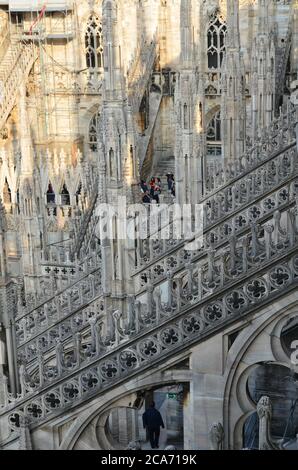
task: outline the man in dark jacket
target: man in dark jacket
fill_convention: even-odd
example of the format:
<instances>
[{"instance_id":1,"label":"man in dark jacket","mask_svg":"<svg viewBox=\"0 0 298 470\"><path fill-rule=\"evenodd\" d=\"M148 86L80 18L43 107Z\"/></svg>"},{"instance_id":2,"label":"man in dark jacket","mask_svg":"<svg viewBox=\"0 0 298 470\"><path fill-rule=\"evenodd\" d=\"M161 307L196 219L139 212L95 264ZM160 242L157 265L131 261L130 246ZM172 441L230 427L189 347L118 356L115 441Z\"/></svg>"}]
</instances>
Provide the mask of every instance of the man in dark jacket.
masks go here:
<instances>
[{"instance_id":1,"label":"man in dark jacket","mask_svg":"<svg viewBox=\"0 0 298 470\"><path fill-rule=\"evenodd\" d=\"M160 412L155 409L155 404L153 401L150 406L143 415L143 422L144 428L147 428L149 436L151 447L152 449L159 448L160 427L164 428L164 423Z\"/></svg>"}]
</instances>

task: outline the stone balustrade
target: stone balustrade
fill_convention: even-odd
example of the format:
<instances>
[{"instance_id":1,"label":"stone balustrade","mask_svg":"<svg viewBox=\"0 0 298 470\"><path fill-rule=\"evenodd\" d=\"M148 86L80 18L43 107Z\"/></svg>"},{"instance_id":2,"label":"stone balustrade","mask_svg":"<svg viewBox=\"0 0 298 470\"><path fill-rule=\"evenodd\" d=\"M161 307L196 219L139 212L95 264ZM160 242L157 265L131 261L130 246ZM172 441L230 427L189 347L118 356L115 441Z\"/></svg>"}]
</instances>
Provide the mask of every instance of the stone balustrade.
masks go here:
<instances>
[{"instance_id":1,"label":"stone balustrade","mask_svg":"<svg viewBox=\"0 0 298 470\"><path fill-rule=\"evenodd\" d=\"M143 96L151 75L153 71L154 63L156 59L157 41L155 36L149 44L145 37L140 42L135 52L134 59L130 66L127 74L128 96L129 101L133 108L134 112L138 112L140 107Z\"/></svg>"},{"instance_id":2,"label":"stone balustrade","mask_svg":"<svg viewBox=\"0 0 298 470\"><path fill-rule=\"evenodd\" d=\"M97 268L86 274L79 280L73 283L61 292L57 291L54 284L51 297L48 295L38 306L28 305L22 315L19 315L16 319L17 343L20 345L32 338L32 337L45 331L49 326L54 324L62 319L66 316L80 309L86 302L94 299L100 292L101 283L100 268ZM51 280L55 283L55 279Z\"/></svg>"},{"instance_id":3,"label":"stone balustrade","mask_svg":"<svg viewBox=\"0 0 298 470\"><path fill-rule=\"evenodd\" d=\"M74 224L75 237L72 243L72 257L82 257L87 256L89 249L92 244L92 240L94 241L95 237L94 235L98 219L95 213L96 206L98 198L98 175L96 171L89 175L90 185L88 191L88 196L87 207L80 211L78 215L76 216Z\"/></svg>"},{"instance_id":4,"label":"stone balustrade","mask_svg":"<svg viewBox=\"0 0 298 470\"><path fill-rule=\"evenodd\" d=\"M81 281L87 276L100 268L101 262L101 253L97 251L90 251L90 252L83 262L77 260L76 269L68 270L66 274L63 273L65 265L60 265L57 259L54 265L47 265L49 269L45 268L46 277L40 279L38 293L34 294L27 294L25 297L25 302L23 302L22 294L19 289L17 294L18 310L18 314L16 318L18 320L31 313L45 303L51 301L57 294L62 293L68 288L72 288L76 283ZM63 282L67 284L61 287L60 276L65 278Z\"/></svg>"},{"instance_id":5,"label":"stone balustrade","mask_svg":"<svg viewBox=\"0 0 298 470\"><path fill-rule=\"evenodd\" d=\"M100 285L95 283L94 278L94 292L92 286L83 290L82 294L83 300L83 305L79 301L79 296L72 298L69 302L69 307L68 314L66 308L63 311L63 318L58 321L48 315L43 317L41 312L38 319L40 324L34 328L36 334L34 338L27 340L33 336L31 328L29 335L24 331L27 325L21 325L25 328L20 334L21 338L23 335L28 339L18 347L18 360L30 367L36 364L34 361L38 359L41 354L47 359L56 346L57 342L62 341L67 349L69 344L71 345L76 334L80 333L84 335L84 342L89 341L90 324L90 320L95 317L98 319L104 312L104 301L101 297L94 300L89 300L101 294ZM88 355L88 344L84 353ZM46 306L45 312L48 313L48 307ZM36 324L36 316L33 320ZM52 327L52 321L54 322Z\"/></svg>"},{"instance_id":6,"label":"stone balustrade","mask_svg":"<svg viewBox=\"0 0 298 470\"><path fill-rule=\"evenodd\" d=\"M192 246L192 242L179 244L175 249L171 246L167 245L171 240L146 240L142 246L146 269L140 268L135 278L135 282L138 290L138 294L141 296L149 282L155 285L161 283L166 279L169 272L177 274L185 269L186 263L192 263L205 256L209 250L217 250L227 245L229 237L238 237L247 232L251 223L262 223L270 218L277 209L282 210L294 203L298 196L298 177L292 181L287 183L277 190L264 197L234 216L226 219L211 228L207 227L200 244L198 248ZM167 246L170 248L165 256Z\"/></svg>"},{"instance_id":7,"label":"stone balustrade","mask_svg":"<svg viewBox=\"0 0 298 470\"><path fill-rule=\"evenodd\" d=\"M204 233L210 232L209 238L215 242L237 232L249 223L263 217L266 213L283 204L283 190L289 182L297 176L298 166L296 145L292 144L287 150L278 154L259 166L247 176L246 174L230 184L225 186L214 194L201 200L204 214ZM154 279L156 271L160 271L161 260L166 257L170 259L180 260L180 253L184 251L186 240L173 238L173 223L169 228L169 235L164 241L158 233L154 239L147 239L139 240L137 256L137 268L135 273L139 277L141 286L146 277ZM286 187L291 198L296 194L296 183ZM166 273L166 264L162 269ZM144 272L146 267L148 271Z\"/></svg>"},{"instance_id":8,"label":"stone balustrade","mask_svg":"<svg viewBox=\"0 0 298 470\"><path fill-rule=\"evenodd\" d=\"M209 172L208 167L205 179L205 197L210 196L214 193L218 192L221 188L231 183L238 178L246 176L253 170L260 166L268 160L273 159L277 154L286 150L287 146L294 145L296 138L295 133L296 125L298 121L296 107L288 101L285 106L284 113L281 113L279 117L271 122L269 127L262 130L262 134L257 138L253 146L236 162L221 164L216 164L211 167Z\"/></svg>"},{"instance_id":9,"label":"stone balustrade","mask_svg":"<svg viewBox=\"0 0 298 470\"><path fill-rule=\"evenodd\" d=\"M22 394L15 399L8 395L0 420L8 418L10 429L17 429L20 416L27 415L33 424L57 414L62 409L111 386L156 363L199 340L213 331L246 315L260 305L269 302L297 286L298 270L297 244L298 240L298 213L297 204L283 212L276 211L270 220L262 225L252 224L248 232L240 238L231 237L228 247L216 252L210 251L204 260L200 260L193 266L188 265L186 274L182 277L169 275L165 293L158 287L149 286L143 303L131 299L127 313L107 311L103 321L94 316L91 322L90 344L86 345L79 333L75 336L71 349L65 349L62 342L57 343L54 356L48 364L41 361L37 372L30 377L25 367L21 367ZM83 353L88 348L88 359Z\"/></svg>"},{"instance_id":10,"label":"stone balustrade","mask_svg":"<svg viewBox=\"0 0 298 470\"><path fill-rule=\"evenodd\" d=\"M204 222L203 245L191 251L187 245L191 240L173 240L169 224L169 240L144 240L138 248L139 263L135 275L140 288L138 295L126 298L126 311L116 311L102 294L100 256L90 257L77 269L75 281L67 272L62 273L67 279L67 286L59 290L55 269L69 268L89 253L97 222L95 212L98 196L96 177L91 181L94 195L89 202L88 208L77 217L75 235L66 254L62 254L58 247L53 248L44 264L52 270L43 286L49 293L43 297L27 298L25 309L18 298L18 315L16 319L16 332L20 370L21 393L14 398L6 389L0 415L0 427L18 432L22 418L28 418L32 426L57 415L65 409L107 389L112 385L128 379L141 370L151 367L226 325L243 317L255 309L297 287L298 273L298 209L298 165L295 130L297 118L295 109L288 105L288 114L279 117L237 164L231 164L226 171L218 167L209 178L203 205Z\"/></svg>"}]
</instances>

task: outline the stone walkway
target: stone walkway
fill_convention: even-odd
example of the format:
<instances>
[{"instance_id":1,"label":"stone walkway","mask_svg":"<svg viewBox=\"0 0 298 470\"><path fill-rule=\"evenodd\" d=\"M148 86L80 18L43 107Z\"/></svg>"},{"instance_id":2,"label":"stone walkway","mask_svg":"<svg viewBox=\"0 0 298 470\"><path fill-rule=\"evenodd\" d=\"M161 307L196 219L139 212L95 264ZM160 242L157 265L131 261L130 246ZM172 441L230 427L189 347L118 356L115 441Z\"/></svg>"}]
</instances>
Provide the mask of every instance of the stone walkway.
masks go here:
<instances>
[{"instance_id":1,"label":"stone walkway","mask_svg":"<svg viewBox=\"0 0 298 470\"><path fill-rule=\"evenodd\" d=\"M167 434L167 430L163 429L161 429L160 437L159 442L159 449L156 450L164 450L167 445L175 445L176 449L179 450L183 450L183 446L182 443L179 443L167 442L167 438L168 438ZM151 447L149 440L148 442L142 442L141 447L142 445L142 450L152 450Z\"/></svg>"}]
</instances>

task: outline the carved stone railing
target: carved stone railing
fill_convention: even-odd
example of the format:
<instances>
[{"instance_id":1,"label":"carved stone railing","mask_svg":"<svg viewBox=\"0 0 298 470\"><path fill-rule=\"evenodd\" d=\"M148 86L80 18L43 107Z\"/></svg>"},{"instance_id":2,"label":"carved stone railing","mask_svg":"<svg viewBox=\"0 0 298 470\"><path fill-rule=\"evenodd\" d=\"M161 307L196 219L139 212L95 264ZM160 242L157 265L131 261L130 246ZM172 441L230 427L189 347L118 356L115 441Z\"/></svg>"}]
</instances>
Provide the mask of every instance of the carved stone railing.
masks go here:
<instances>
[{"instance_id":1,"label":"carved stone railing","mask_svg":"<svg viewBox=\"0 0 298 470\"><path fill-rule=\"evenodd\" d=\"M77 282L84 279L87 275L100 268L101 260L101 254L98 250L90 251L90 252L83 261L80 261L75 258L76 264L76 268L73 273L70 271L64 275L67 279L67 284L60 288L58 275L63 268L63 263L61 258L52 258L53 264L48 272L44 273L49 277L45 278L41 278L39 292L35 294L27 294L25 297L25 302L24 306L20 291L18 297L18 311L17 320L31 313L45 303L50 301L60 292L58 291L64 292L67 287L72 287ZM54 272L56 268L59 272L59 273Z\"/></svg>"},{"instance_id":2,"label":"carved stone railing","mask_svg":"<svg viewBox=\"0 0 298 470\"><path fill-rule=\"evenodd\" d=\"M88 255L89 250L95 239L95 230L98 219L95 213L98 197L99 190L98 189L98 172L93 168L85 177L86 180L84 186L87 191L87 208L85 203L77 215L75 214L73 226L75 234L72 242L71 255L72 258L83 258Z\"/></svg>"},{"instance_id":3,"label":"carved stone railing","mask_svg":"<svg viewBox=\"0 0 298 470\"><path fill-rule=\"evenodd\" d=\"M270 184L267 189L273 188L276 182L272 181L272 176L273 172L270 168L271 162L280 155L288 151L293 153L290 160L293 160L296 139L295 132L297 117L295 107L288 102L286 106L287 110L286 114L281 116L271 124L269 131L263 134L252 149L244 155L240 161L235 164L228 165L227 170L219 166L217 172L215 168L210 175L206 177L210 188L206 190L205 198L200 202L206 207L210 206L205 215L205 226L209 226L226 217L233 212L238 212L241 205L252 204L257 192L257 197L264 192L263 183L268 180ZM152 262L152 256L154 259L154 250L151 250L150 256L143 256L144 251L141 246L138 255L138 266L137 271L143 266ZM164 244L163 253L173 251L175 246L180 247L186 242L171 239ZM281 157L277 166L274 162L272 167L276 166L275 170L278 174L278 165L284 159L289 157ZM246 199L243 200L243 189L247 191ZM156 255L160 257L161 253L157 251ZM252 170L256 170L252 175ZM211 191L211 187L216 189Z\"/></svg>"},{"instance_id":4,"label":"carved stone railing","mask_svg":"<svg viewBox=\"0 0 298 470\"><path fill-rule=\"evenodd\" d=\"M283 203L278 192L286 184L297 176L298 168L297 151L294 143L285 151L273 156L254 170L240 178L230 185L226 185L214 194L202 200L204 215L204 233L210 232L207 238L207 246L214 241L225 239L227 235L234 235L251 221L255 221L262 217L268 212ZM180 259L185 246L185 240L174 239L170 232L174 230L172 224L169 230L169 237L165 240L161 240L161 235L157 235L155 240L139 240L138 249L138 265L135 274L141 276L145 268L150 268L153 279L156 262L161 263L162 258L169 257ZM294 188L288 188L291 193L295 192ZM273 200L270 194L276 191ZM185 264L185 260L180 261Z\"/></svg>"},{"instance_id":5,"label":"carved stone railing","mask_svg":"<svg viewBox=\"0 0 298 470\"><path fill-rule=\"evenodd\" d=\"M141 104L142 99L152 73L157 54L157 41L155 36L149 44L147 39L144 37L139 43L135 53L135 59L131 64L127 76L128 96L128 100L134 111L134 112L138 112Z\"/></svg>"},{"instance_id":6,"label":"carved stone railing","mask_svg":"<svg viewBox=\"0 0 298 470\"><path fill-rule=\"evenodd\" d=\"M148 367L152 367L172 355L244 316L297 287L298 279L298 222L297 205L282 214L277 213L270 222L262 226L252 225L250 232L246 234L237 242L232 240L229 249L225 248L215 253L209 253L207 259L198 262L184 278L170 278L167 287L167 299L163 299L159 288L155 290L149 285L146 299L142 305L140 302L132 303L125 317L117 312L106 311L107 325L104 332L94 324L93 333L93 347L89 347L88 357L83 356L85 347L79 335L74 342L70 350L65 350L60 342L55 348L55 361L51 360L50 365L41 363L34 377L29 378L27 370L21 369L22 394L15 400L8 394L5 409L0 413L1 419L8 419L11 429L17 429L20 415L27 415L33 424L64 411L68 407L133 376Z\"/></svg>"},{"instance_id":7,"label":"carved stone railing","mask_svg":"<svg viewBox=\"0 0 298 470\"><path fill-rule=\"evenodd\" d=\"M33 425L57 415L65 409L124 380L186 348L208 335L295 288L298 282L298 264L297 245L298 241L297 194L297 156L293 132L294 120L291 116L287 119L280 118L276 141L259 144L259 151L265 151L265 156L256 152L247 163L232 167L222 186L205 198L207 227L205 240L209 250L201 251L183 261L183 271L171 265L165 276L153 280L156 284L163 282L161 288L152 284L152 274L148 276L147 287L141 299L130 298L128 311L124 313L108 310L100 298L100 284L94 285L100 279L95 270L67 291L57 293L54 285L50 305L34 306L31 312L27 309L22 318L17 319L18 338L26 337L19 344L19 351L28 365L20 369L22 393L15 399L7 392L5 408L0 414L0 426L8 421L11 429L18 431L21 415L27 416ZM92 236L92 226L90 233L85 234L80 246Z\"/></svg>"},{"instance_id":8,"label":"carved stone railing","mask_svg":"<svg viewBox=\"0 0 298 470\"><path fill-rule=\"evenodd\" d=\"M46 330L49 326L54 324L73 312L77 310L86 303L85 296L85 292L87 289L89 301L94 299L98 294L101 282L100 273L100 268L97 267L89 272L84 274L80 279L74 282L68 287L60 292L56 290L56 285L52 286L52 292L38 305L31 306L27 305L23 311L23 313L16 318L17 338L17 343L20 345L27 341L36 335L41 333Z\"/></svg>"},{"instance_id":9,"label":"carved stone railing","mask_svg":"<svg viewBox=\"0 0 298 470\"><path fill-rule=\"evenodd\" d=\"M232 219L228 219L222 224L214 228L206 234L203 248L196 250L189 250L184 246L174 254L155 264L149 269L140 273L140 285L144 287L139 294L142 295L146 290L146 286L149 283L153 285L159 284L176 275L183 276L193 270L194 264L206 256L208 251L223 249L229 245L227 238L236 237L240 239L246 234L249 229L250 224L258 222L263 225L272 218L277 209L283 211L294 203L298 195L298 178L293 181L283 186L274 193L271 193L269 197L264 197L259 203L249 207L242 213ZM71 330L74 335L76 329L70 328L71 320L69 317L65 323L60 322L57 329L55 323L52 329L47 329L47 339L39 336L37 340L31 341L27 345L26 351L22 358L27 360L36 356L39 345L41 341L43 353L49 345L52 349L56 338L63 340L67 335L67 338L71 337ZM80 317L84 316L84 312L80 312Z\"/></svg>"},{"instance_id":10,"label":"carved stone railing","mask_svg":"<svg viewBox=\"0 0 298 470\"><path fill-rule=\"evenodd\" d=\"M169 273L177 275L185 270L187 265L195 262L206 255L209 250L217 250L229 244L229 240L232 236L237 239L246 233L251 223L263 223L270 219L277 210L283 210L293 203L298 196L298 177L291 182L284 185L274 192L258 200L235 216L228 218L216 225L206 229L201 241L202 245L196 249L191 247L191 244L183 243L170 251L165 256L164 251L164 246L169 240L146 240L147 244L147 251L143 246L143 250L148 254L146 268L140 268L135 277L136 286L138 290L138 294L141 296L149 282L154 285L161 283L166 280Z\"/></svg>"},{"instance_id":11,"label":"carved stone railing","mask_svg":"<svg viewBox=\"0 0 298 470\"><path fill-rule=\"evenodd\" d=\"M63 304L60 305L60 316L57 315L57 311L50 310L50 306L46 305L44 311L47 315L43 316L43 312L41 309L33 319L34 326L29 328L27 320L20 324L17 333L20 344L18 347L18 357L19 363L29 365L42 354L45 359L50 352L54 350L58 342L62 342L67 347L68 341L72 342L78 333L83 333L85 340L89 337L86 330L90 330L90 321L94 316L104 312L104 301L101 297L102 293L100 284L99 273L97 272L84 283L74 287L79 291L73 290L74 296L69 295ZM24 341L20 341L24 337Z\"/></svg>"},{"instance_id":12,"label":"carved stone railing","mask_svg":"<svg viewBox=\"0 0 298 470\"><path fill-rule=\"evenodd\" d=\"M296 139L295 132L296 125L298 120L296 107L288 101L284 107L284 114L280 114L279 118L272 121L268 127L263 129L261 134L257 139L254 145L238 160L234 163L215 164L211 168L208 174L208 166L206 176L204 179L205 185L205 197L217 192L221 188L231 183L239 178L249 174L249 172L258 167L268 160L272 159L277 154L285 150L288 146L293 145Z\"/></svg>"},{"instance_id":13,"label":"carved stone railing","mask_svg":"<svg viewBox=\"0 0 298 470\"><path fill-rule=\"evenodd\" d=\"M77 233L77 238L74 245L73 253L79 256L82 254L87 254L92 238L95 239L95 233L96 227L98 220L96 213L97 202L98 196L98 190L96 189L92 198L91 202L90 207L82 219L80 224L80 228Z\"/></svg>"}]
</instances>

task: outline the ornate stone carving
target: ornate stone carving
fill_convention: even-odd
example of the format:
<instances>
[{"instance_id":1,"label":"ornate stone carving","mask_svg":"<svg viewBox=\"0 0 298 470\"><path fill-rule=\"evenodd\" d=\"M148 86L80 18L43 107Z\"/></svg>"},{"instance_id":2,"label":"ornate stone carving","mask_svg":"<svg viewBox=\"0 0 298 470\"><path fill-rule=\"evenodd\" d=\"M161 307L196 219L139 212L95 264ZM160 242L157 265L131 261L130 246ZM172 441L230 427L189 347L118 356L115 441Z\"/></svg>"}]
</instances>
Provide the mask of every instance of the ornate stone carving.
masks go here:
<instances>
[{"instance_id":1,"label":"ornate stone carving","mask_svg":"<svg viewBox=\"0 0 298 470\"><path fill-rule=\"evenodd\" d=\"M221 423L214 423L211 428L209 435L210 443L212 450L223 450L224 435L224 431L223 427Z\"/></svg>"},{"instance_id":2,"label":"ornate stone carving","mask_svg":"<svg viewBox=\"0 0 298 470\"><path fill-rule=\"evenodd\" d=\"M278 449L278 447L273 441L271 437L270 427L271 423L272 415L272 405L269 396L263 396L259 401L257 407L257 411L260 423L259 426L259 450L271 450Z\"/></svg>"}]
</instances>

